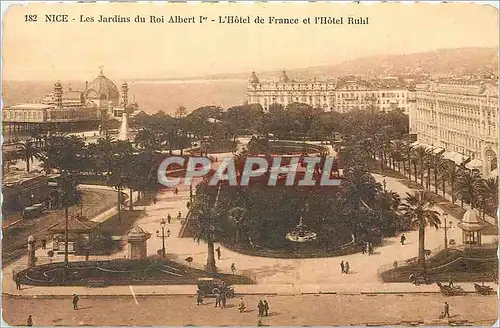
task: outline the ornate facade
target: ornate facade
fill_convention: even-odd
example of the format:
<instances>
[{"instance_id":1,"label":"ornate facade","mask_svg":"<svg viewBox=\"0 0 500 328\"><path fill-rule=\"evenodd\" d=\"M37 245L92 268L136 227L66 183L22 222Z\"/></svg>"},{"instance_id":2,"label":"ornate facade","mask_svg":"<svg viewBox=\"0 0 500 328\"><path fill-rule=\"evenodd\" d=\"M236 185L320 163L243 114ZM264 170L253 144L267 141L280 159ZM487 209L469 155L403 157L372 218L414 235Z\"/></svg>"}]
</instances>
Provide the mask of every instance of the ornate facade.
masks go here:
<instances>
[{"instance_id":1,"label":"ornate facade","mask_svg":"<svg viewBox=\"0 0 500 328\"><path fill-rule=\"evenodd\" d=\"M65 91L60 82L55 83L53 91L45 96L40 103L33 103L21 104L4 108L2 113L3 117L3 121L6 126L8 131L24 129L24 130L36 128L43 124L75 123L97 121L104 117L113 118L121 118L128 103L128 86L125 82L121 87L121 94L113 82L105 76L101 70L100 74L90 83L86 83L85 91L76 91L69 88Z\"/></svg>"},{"instance_id":2,"label":"ornate facade","mask_svg":"<svg viewBox=\"0 0 500 328\"><path fill-rule=\"evenodd\" d=\"M433 82L416 85L416 99L417 141L425 145L444 148L446 150L444 156L453 160L458 164L465 161L467 169L479 169L484 176L498 175L497 165L498 133L498 81L488 83L480 82L449 81L447 82Z\"/></svg>"},{"instance_id":3,"label":"ornate facade","mask_svg":"<svg viewBox=\"0 0 500 328\"><path fill-rule=\"evenodd\" d=\"M345 113L355 110L388 111L396 109L400 109L411 116L412 112L412 92L402 84L395 83L393 79L385 79L370 81L353 77L324 81L296 81L288 77L284 70L279 81L262 83L253 71L249 80L247 92L249 103L259 103L267 111L272 104L280 104L285 107L289 104L295 102L305 103L316 108L321 108L326 111L333 111Z\"/></svg>"}]
</instances>

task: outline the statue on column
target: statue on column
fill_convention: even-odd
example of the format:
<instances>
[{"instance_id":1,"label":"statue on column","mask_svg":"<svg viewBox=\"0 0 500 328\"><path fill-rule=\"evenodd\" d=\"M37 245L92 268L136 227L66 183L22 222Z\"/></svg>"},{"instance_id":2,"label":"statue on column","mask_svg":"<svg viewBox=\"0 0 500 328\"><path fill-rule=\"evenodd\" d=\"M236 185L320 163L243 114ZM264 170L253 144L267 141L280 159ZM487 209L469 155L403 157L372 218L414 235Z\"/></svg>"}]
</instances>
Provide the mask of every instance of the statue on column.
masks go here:
<instances>
[{"instance_id":1,"label":"statue on column","mask_svg":"<svg viewBox=\"0 0 500 328\"><path fill-rule=\"evenodd\" d=\"M36 250L35 239L32 234L28 238L28 267L34 267L36 264L36 257L35 252Z\"/></svg>"}]
</instances>

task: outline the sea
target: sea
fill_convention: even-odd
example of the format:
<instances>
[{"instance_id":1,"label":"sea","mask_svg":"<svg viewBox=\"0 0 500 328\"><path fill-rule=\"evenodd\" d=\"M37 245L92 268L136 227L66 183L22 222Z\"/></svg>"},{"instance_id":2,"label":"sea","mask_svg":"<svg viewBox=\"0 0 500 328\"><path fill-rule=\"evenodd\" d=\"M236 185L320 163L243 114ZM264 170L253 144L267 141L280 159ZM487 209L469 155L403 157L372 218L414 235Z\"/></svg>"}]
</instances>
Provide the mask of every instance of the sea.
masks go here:
<instances>
[{"instance_id":1,"label":"sea","mask_svg":"<svg viewBox=\"0 0 500 328\"><path fill-rule=\"evenodd\" d=\"M126 81L129 85L129 101L135 101L139 104L139 108L149 114L153 114L161 110L168 114L173 114L180 105L186 107L188 113L202 106L215 105L226 109L232 106L243 104L246 100L247 81L234 79L216 79L212 80L198 79L199 80L166 80L144 81ZM55 81L4 81L2 88L2 96L3 106L9 106L21 103L38 102L48 93L52 92ZM60 81L63 85L64 90L85 90L85 81ZM119 87L123 81L117 80L113 82Z\"/></svg>"}]
</instances>

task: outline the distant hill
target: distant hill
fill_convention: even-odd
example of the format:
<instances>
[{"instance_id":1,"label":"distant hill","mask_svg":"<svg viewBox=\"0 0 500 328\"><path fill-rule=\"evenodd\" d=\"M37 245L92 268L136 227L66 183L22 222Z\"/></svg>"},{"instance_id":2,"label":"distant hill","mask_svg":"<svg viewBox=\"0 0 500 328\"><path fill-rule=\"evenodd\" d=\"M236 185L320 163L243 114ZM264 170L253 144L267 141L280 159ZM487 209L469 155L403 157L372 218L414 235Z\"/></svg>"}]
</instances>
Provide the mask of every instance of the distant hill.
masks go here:
<instances>
[{"instance_id":1,"label":"distant hill","mask_svg":"<svg viewBox=\"0 0 500 328\"><path fill-rule=\"evenodd\" d=\"M498 72L498 54L495 48L477 48L442 49L433 51L407 54L385 55L378 55L362 57L342 62L336 65L312 67L296 69L286 69L289 77L299 77L303 79L314 78L325 79L337 76L354 75L384 76L399 75L432 74L450 74L454 75L471 74L478 74L486 72ZM250 72L234 74L218 74L205 76L204 78L215 79L245 79L249 77ZM257 72L260 79L276 79L279 75L280 71L271 71L267 72Z\"/></svg>"}]
</instances>

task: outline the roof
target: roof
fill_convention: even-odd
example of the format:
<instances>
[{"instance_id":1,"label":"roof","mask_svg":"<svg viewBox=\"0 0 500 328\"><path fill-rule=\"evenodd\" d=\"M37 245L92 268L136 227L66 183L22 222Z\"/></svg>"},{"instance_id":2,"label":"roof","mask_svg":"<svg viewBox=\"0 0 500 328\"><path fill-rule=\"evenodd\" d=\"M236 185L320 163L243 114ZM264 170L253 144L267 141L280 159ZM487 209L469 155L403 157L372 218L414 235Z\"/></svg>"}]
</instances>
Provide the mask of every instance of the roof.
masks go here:
<instances>
[{"instance_id":1,"label":"roof","mask_svg":"<svg viewBox=\"0 0 500 328\"><path fill-rule=\"evenodd\" d=\"M68 230L71 232L90 232L96 228L99 224L99 223L91 221L81 221L76 218L70 218L68 221ZM62 222L49 229L51 231L55 233L65 232L65 222Z\"/></svg>"},{"instance_id":2,"label":"roof","mask_svg":"<svg viewBox=\"0 0 500 328\"><path fill-rule=\"evenodd\" d=\"M459 165L468 160L469 158L470 157L453 151L446 151L443 153L443 157L452 161Z\"/></svg>"},{"instance_id":3,"label":"roof","mask_svg":"<svg viewBox=\"0 0 500 328\"><path fill-rule=\"evenodd\" d=\"M100 95L100 98L111 100L119 98L119 93L118 89L114 83L114 82L105 76L104 77L102 70L97 78L96 78L89 84L87 86L85 93L87 97L93 97L96 95Z\"/></svg>"},{"instance_id":4,"label":"roof","mask_svg":"<svg viewBox=\"0 0 500 328\"><path fill-rule=\"evenodd\" d=\"M470 231L474 231L481 230L483 227L479 220L480 215L477 209L470 209L465 212L461 222L457 225L463 230Z\"/></svg>"},{"instance_id":5,"label":"roof","mask_svg":"<svg viewBox=\"0 0 500 328\"><path fill-rule=\"evenodd\" d=\"M52 105L43 104L39 103L27 103L25 104L20 104L8 107L9 108L5 108L6 110L11 109L47 109L54 108L54 106Z\"/></svg>"},{"instance_id":6,"label":"roof","mask_svg":"<svg viewBox=\"0 0 500 328\"><path fill-rule=\"evenodd\" d=\"M482 161L478 159L473 159L465 165L465 167L472 170L473 169L481 169L482 167Z\"/></svg>"}]
</instances>

